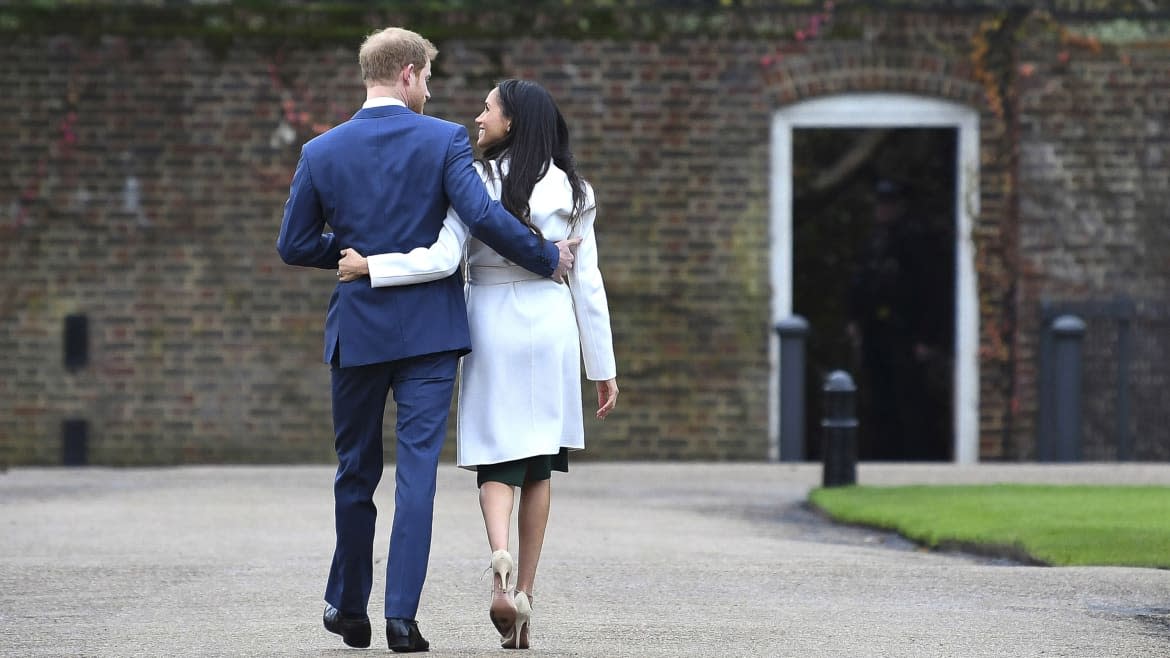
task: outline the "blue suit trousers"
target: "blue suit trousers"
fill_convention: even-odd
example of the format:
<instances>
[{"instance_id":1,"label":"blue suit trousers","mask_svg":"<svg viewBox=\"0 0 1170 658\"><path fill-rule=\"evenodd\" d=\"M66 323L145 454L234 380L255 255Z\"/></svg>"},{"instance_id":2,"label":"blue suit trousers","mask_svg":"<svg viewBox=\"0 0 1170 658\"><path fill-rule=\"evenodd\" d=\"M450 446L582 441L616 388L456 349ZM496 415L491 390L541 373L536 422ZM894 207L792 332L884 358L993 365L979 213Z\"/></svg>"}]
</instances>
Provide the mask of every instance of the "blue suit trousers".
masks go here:
<instances>
[{"instance_id":1,"label":"blue suit trousers","mask_svg":"<svg viewBox=\"0 0 1170 658\"><path fill-rule=\"evenodd\" d=\"M383 473L383 417L388 394L393 391L397 412L396 436L395 505L386 574L385 617L415 619L428 565L438 460L445 439L459 353L450 351L355 367L340 367L337 354L332 365L332 392L335 445L339 463L334 485L335 503L336 545L324 600L348 616L366 616L372 584L376 508L372 497Z\"/></svg>"}]
</instances>

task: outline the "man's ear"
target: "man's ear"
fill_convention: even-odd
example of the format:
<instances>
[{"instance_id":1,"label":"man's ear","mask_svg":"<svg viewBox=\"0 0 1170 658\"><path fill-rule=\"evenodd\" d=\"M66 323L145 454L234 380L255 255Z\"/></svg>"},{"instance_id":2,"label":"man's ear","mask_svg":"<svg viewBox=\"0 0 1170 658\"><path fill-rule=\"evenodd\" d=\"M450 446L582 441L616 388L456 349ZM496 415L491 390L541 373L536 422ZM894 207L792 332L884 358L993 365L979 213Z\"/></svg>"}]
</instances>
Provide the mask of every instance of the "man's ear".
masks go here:
<instances>
[{"instance_id":1,"label":"man's ear","mask_svg":"<svg viewBox=\"0 0 1170 658\"><path fill-rule=\"evenodd\" d=\"M415 70L413 63L409 63L402 68L401 75L402 81L409 87L413 78L414 78Z\"/></svg>"}]
</instances>

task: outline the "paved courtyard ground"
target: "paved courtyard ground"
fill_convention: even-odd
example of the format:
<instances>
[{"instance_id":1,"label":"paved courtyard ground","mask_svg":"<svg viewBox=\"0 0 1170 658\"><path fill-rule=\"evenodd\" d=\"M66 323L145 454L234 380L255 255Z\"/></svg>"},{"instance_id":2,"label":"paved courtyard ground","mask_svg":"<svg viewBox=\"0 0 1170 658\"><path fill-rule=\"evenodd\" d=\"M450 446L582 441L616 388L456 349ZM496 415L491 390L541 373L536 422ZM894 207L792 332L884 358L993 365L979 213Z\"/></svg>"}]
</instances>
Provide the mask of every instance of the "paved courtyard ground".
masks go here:
<instances>
[{"instance_id":1,"label":"paved courtyard ground","mask_svg":"<svg viewBox=\"0 0 1170 658\"><path fill-rule=\"evenodd\" d=\"M890 534L832 525L801 506L808 490L820 481L818 464L580 463L554 481L553 513L537 586L532 656L1170 656L1170 571L1146 569L1028 567L994 559L926 552ZM331 467L198 467L163 469L14 469L0 475L0 656L357 656L320 627L321 598L332 546ZM447 464L441 467L432 561L418 621L436 656L516 655L498 648L487 614L488 552L479 517L473 476ZM993 482L1170 483L1170 465L926 465L862 464L858 476L862 484ZM388 467L379 496L378 555L385 556L392 499L392 467ZM369 614L382 617L379 576ZM376 621L373 653L389 654Z\"/></svg>"}]
</instances>

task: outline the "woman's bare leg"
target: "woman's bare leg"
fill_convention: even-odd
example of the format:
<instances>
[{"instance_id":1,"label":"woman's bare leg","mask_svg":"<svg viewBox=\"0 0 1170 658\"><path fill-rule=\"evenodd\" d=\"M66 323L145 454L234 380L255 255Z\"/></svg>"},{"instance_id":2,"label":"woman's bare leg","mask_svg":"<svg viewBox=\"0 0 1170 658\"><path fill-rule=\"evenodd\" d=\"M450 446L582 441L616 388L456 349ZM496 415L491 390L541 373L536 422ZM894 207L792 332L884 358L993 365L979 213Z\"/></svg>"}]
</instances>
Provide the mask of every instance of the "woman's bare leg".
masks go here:
<instances>
[{"instance_id":1,"label":"woman's bare leg","mask_svg":"<svg viewBox=\"0 0 1170 658\"><path fill-rule=\"evenodd\" d=\"M489 616L494 626L503 638L515 636L514 627L516 616L516 609L514 601L508 593L509 581L513 575L513 561L507 550L509 536L510 520L514 497L513 486L488 480L480 488L479 495L481 510L492 554L491 564L492 574L492 597L489 609Z\"/></svg>"},{"instance_id":2,"label":"woman's bare leg","mask_svg":"<svg viewBox=\"0 0 1170 658\"><path fill-rule=\"evenodd\" d=\"M516 589L531 595L545 535L551 503L551 479L526 482L521 491L518 520L519 550Z\"/></svg>"},{"instance_id":3,"label":"woman's bare leg","mask_svg":"<svg viewBox=\"0 0 1170 658\"><path fill-rule=\"evenodd\" d=\"M479 501L489 544L492 551L508 549L510 520L514 502L514 494L512 486L500 482L488 481L481 486L479 492Z\"/></svg>"}]
</instances>

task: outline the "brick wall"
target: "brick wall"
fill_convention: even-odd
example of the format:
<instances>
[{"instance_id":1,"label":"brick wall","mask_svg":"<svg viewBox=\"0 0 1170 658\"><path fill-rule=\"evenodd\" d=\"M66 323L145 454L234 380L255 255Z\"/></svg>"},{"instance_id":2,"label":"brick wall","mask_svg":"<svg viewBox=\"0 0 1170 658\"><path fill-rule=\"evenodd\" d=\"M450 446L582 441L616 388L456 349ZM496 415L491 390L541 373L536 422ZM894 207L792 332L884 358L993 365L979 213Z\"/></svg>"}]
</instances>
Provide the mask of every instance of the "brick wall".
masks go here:
<instances>
[{"instance_id":1,"label":"brick wall","mask_svg":"<svg viewBox=\"0 0 1170 658\"><path fill-rule=\"evenodd\" d=\"M787 102L840 91L888 90L947 98L978 108L983 116L981 206L974 233L979 255L982 341L981 456L1028 458L1032 432L1034 359L1029 310L1043 294L1126 292L1164 296L1169 286L1166 203L1167 50L1132 44L1074 51L1042 26L1019 32L1018 60L998 70L1010 93L1006 115L987 101L988 82L972 62L972 43L995 13L835 11L817 34L809 32L819 12L728 13L720 31L679 27L677 34L618 33L536 37L441 39L428 112L470 125L494 80L515 75L543 81L557 98L572 127L579 164L599 193L599 245L613 316L622 397L618 412L603 424L587 420L588 458L761 460L767 455L769 278L768 222L771 112ZM226 46L194 39L72 35L5 35L0 129L0 235L0 433L11 464L59 464L61 421L74 416L90 420L90 462L113 464L318 461L332 458L327 366L320 362L323 315L334 280L329 272L286 267L273 250L287 187L302 141L349 116L363 99L353 44L274 46L241 38ZM67 373L61 355L63 317L84 312L91 321L91 361L85 369ZM1028 77L1012 74L1020 64L1032 65Z\"/></svg>"},{"instance_id":2,"label":"brick wall","mask_svg":"<svg viewBox=\"0 0 1170 658\"><path fill-rule=\"evenodd\" d=\"M1044 30L1022 45L1019 87L1020 196L1019 289L1020 327L1017 337L1021 357L1018 362L1021 420L1014 434L1013 457L1034 458L1033 432L1036 407L1036 353L1041 301L1107 301L1125 297L1138 303L1134 327L1165 326L1165 319L1156 310L1170 300L1170 153L1170 26L1162 22L1112 21L1099 24L1071 21L1068 26L1074 34L1105 36L1104 45ZM1170 458L1170 431L1165 424L1165 384L1131 380L1139 455L1145 458ZM1108 350L1095 366L1090 353L1085 378L1114 382L1117 355L1109 343L1115 324L1092 321L1090 327L1104 335L1087 337L1087 349ZM1168 336L1162 335L1159 345L1138 345L1133 358L1148 362L1166 378L1170 365L1164 358ZM1091 406L1107 401L1096 400L1086 410L1086 443L1113 438L1111 431L1095 438ZM1116 444L1088 453L1102 459L1115 454ZM1102 385L1097 389L1111 397L1114 387ZM1108 431L1115 419L1098 418Z\"/></svg>"}]
</instances>

